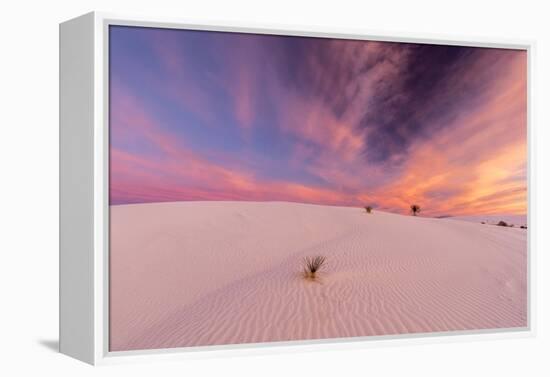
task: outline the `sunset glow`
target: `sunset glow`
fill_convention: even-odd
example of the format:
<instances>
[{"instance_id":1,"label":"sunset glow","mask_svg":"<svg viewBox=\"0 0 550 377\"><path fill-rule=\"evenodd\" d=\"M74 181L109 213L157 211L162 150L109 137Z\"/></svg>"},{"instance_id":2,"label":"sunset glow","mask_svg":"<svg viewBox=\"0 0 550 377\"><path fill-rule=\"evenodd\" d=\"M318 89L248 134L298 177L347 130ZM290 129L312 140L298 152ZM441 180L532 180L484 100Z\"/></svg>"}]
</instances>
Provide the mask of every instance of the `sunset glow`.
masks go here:
<instances>
[{"instance_id":1,"label":"sunset glow","mask_svg":"<svg viewBox=\"0 0 550 377\"><path fill-rule=\"evenodd\" d=\"M526 51L482 48L310 38L112 26L110 32L110 204L201 200L286 201L347 206L371 205L377 209L405 214L412 203L419 203L425 216L443 216L527 213L527 60Z\"/></svg>"}]
</instances>

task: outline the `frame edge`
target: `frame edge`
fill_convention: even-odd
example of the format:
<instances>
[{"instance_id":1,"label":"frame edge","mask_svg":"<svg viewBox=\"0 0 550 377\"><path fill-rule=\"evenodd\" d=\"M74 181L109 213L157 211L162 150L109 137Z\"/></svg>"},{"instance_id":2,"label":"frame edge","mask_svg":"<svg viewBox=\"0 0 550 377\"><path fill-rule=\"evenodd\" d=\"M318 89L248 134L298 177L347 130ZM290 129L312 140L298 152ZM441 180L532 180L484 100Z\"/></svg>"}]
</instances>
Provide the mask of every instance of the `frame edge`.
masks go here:
<instances>
[{"instance_id":1,"label":"frame edge","mask_svg":"<svg viewBox=\"0 0 550 377\"><path fill-rule=\"evenodd\" d=\"M94 13L89 13L59 24L59 188L59 327L59 352L90 364L95 364L94 347L94 235L93 231L94 181L93 173L94 165L94 54Z\"/></svg>"}]
</instances>

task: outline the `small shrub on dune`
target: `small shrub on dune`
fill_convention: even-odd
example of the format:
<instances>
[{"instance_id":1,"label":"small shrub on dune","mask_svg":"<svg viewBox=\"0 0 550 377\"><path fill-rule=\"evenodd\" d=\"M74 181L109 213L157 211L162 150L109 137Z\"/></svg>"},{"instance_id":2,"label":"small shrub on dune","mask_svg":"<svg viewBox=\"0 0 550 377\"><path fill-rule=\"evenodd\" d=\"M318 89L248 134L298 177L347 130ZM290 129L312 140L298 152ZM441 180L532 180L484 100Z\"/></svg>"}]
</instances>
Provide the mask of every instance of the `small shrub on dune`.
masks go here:
<instances>
[{"instance_id":1,"label":"small shrub on dune","mask_svg":"<svg viewBox=\"0 0 550 377\"><path fill-rule=\"evenodd\" d=\"M509 226L506 222L501 220L501 221L498 222L497 225L498 226L508 227Z\"/></svg>"},{"instance_id":2,"label":"small shrub on dune","mask_svg":"<svg viewBox=\"0 0 550 377\"><path fill-rule=\"evenodd\" d=\"M364 207L367 213L370 214L371 214L373 209L371 206L367 206L365 207Z\"/></svg>"},{"instance_id":3,"label":"small shrub on dune","mask_svg":"<svg viewBox=\"0 0 550 377\"><path fill-rule=\"evenodd\" d=\"M316 256L314 257L307 257L303 259L304 264L303 273L304 277L309 280L314 280L318 277L318 273L321 268L325 265L326 261L326 257L322 256Z\"/></svg>"},{"instance_id":4,"label":"small shrub on dune","mask_svg":"<svg viewBox=\"0 0 550 377\"><path fill-rule=\"evenodd\" d=\"M420 206L416 204L412 204L410 207L410 210L413 216L417 216L420 212L421 210Z\"/></svg>"},{"instance_id":5,"label":"small shrub on dune","mask_svg":"<svg viewBox=\"0 0 550 377\"><path fill-rule=\"evenodd\" d=\"M527 226L525 225L520 226L521 229L527 229Z\"/></svg>"}]
</instances>

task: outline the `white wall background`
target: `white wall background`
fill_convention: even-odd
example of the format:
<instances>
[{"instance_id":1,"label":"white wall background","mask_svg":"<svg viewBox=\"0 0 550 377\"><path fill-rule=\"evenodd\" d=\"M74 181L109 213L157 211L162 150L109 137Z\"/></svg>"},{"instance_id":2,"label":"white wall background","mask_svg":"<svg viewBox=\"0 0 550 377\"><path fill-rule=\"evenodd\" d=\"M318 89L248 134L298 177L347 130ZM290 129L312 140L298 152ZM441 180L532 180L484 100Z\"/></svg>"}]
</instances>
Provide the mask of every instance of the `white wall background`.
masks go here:
<instances>
[{"instance_id":1,"label":"white wall background","mask_svg":"<svg viewBox=\"0 0 550 377\"><path fill-rule=\"evenodd\" d=\"M5 376L51 374L73 376L209 375L276 376L286 375L345 376L357 375L436 376L494 375L503 376L550 376L549 281L549 253L548 222L550 186L545 162L549 162L550 44L549 10L544 8L545 1L447 1L337 0L331 1L267 0L192 1L182 0L62 0L40 1L3 1L1 8L1 55L0 60L1 116L0 159L2 178L0 185L0 252L3 259L0 265L0 374ZM404 32L429 33L467 37L524 38L536 40L535 100L536 110L533 120L537 135L537 223L536 310L538 334L535 338L372 348L358 350L287 354L92 368L52 351L57 346L58 198L58 23L91 10L99 10L186 18L200 22L221 20L278 24L322 26L334 28L358 28L379 33Z\"/></svg>"}]
</instances>

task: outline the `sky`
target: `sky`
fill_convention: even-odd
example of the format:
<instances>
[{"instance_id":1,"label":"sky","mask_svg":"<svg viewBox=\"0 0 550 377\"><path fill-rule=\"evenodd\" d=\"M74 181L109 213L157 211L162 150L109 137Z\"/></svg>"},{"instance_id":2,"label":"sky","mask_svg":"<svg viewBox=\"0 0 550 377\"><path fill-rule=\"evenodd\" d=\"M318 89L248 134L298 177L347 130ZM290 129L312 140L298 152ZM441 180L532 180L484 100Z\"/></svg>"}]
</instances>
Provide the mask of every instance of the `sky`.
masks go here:
<instances>
[{"instance_id":1,"label":"sky","mask_svg":"<svg viewBox=\"0 0 550 377\"><path fill-rule=\"evenodd\" d=\"M110 26L109 63L110 205L153 202L223 200L238 201L285 201L344 206L366 206L397 213L407 213L412 202L420 205L425 216L444 216L527 213L527 55L521 50L248 34L117 26Z\"/></svg>"}]
</instances>

